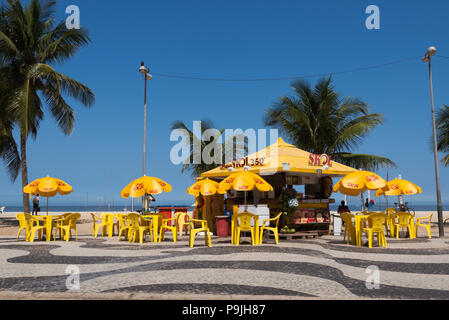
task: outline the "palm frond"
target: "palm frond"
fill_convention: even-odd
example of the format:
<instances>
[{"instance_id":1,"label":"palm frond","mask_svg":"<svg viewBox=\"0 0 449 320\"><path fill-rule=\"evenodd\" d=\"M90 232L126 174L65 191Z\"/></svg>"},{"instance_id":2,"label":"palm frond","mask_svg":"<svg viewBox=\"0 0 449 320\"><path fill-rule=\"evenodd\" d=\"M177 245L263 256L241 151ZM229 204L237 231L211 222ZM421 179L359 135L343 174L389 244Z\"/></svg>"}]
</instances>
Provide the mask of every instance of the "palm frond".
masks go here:
<instances>
[{"instance_id":1,"label":"palm frond","mask_svg":"<svg viewBox=\"0 0 449 320\"><path fill-rule=\"evenodd\" d=\"M265 125L279 129L280 133L286 137L288 141L300 148L312 153L318 154L325 153L335 156L345 154L344 161L351 160L354 165L360 164L367 168L373 168L379 165L393 163L389 159L373 156L353 155L352 159L348 157L363 141L371 131L384 123L383 115L376 113L370 114L367 104L360 99L351 97L343 98L334 90L331 77L317 81L316 85L312 88L308 82L302 80L294 82L292 86L295 96L291 97L282 96L265 112L264 119Z\"/></svg>"},{"instance_id":2,"label":"palm frond","mask_svg":"<svg viewBox=\"0 0 449 320\"><path fill-rule=\"evenodd\" d=\"M397 168L397 165L391 160L387 158L379 156L373 155L362 154L342 153L336 153L332 155L333 160L353 168L365 170L370 171L376 171L380 168L384 168L388 166L390 167Z\"/></svg>"}]
</instances>

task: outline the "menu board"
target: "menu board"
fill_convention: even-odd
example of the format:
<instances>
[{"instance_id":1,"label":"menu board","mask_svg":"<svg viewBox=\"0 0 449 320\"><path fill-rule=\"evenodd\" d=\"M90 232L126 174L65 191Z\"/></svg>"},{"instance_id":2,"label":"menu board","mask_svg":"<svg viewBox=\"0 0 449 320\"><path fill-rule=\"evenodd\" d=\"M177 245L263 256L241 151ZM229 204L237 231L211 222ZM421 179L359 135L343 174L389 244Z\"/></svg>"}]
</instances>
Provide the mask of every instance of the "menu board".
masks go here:
<instances>
[{"instance_id":1,"label":"menu board","mask_svg":"<svg viewBox=\"0 0 449 320\"><path fill-rule=\"evenodd\" d=\"M291 223L294 224L299 224L320 223L330 223L330 214L328 210L326 209L304 208L300 208L296 210L291 219Z\"/></svg>"}]
</instances>

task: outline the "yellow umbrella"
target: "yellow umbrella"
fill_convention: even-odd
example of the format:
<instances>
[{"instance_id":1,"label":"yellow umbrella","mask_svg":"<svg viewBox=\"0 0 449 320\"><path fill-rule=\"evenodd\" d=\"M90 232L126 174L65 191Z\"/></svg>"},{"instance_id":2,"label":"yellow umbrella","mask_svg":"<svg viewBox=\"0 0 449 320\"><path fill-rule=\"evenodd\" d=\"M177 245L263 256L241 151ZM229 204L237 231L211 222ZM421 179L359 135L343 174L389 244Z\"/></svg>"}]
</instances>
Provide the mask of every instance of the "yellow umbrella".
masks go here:
<instances>
[{"instance_id":1,"label":"yellow umbrella","mask_svg":"<svg viewBox=\"0 0 449 320\"><path fill-rule=\"evenodd\" d=\"M203 179L205 180L200 180L195 183L195 184L188 188L186 192L191 195L195 197L197 200L194 205L197 206L198 197L200 195L206 196L210 196L215 194L217 193L219 188L219 184L216 182L212 180L208 179ZM203 218L207 217L206 216L206 210L207 208L205 207L203 215Z\"/></svg>"},{"instance_id":2,"label":"yellow umbrella","mask_svg":"<svg viewBox=\"0 0 449 320\"><path fill-rule=\"evenodd\" d=\"M217 193L219 188L219 183L209 179L204 179L206 180L201 180L197 181L194 185L187 189L187 193L191 195L196 197L200 195L201 194L205 196L207 196L212 195Z\"/></svg>"},{"instance_id":3,"label":"yellow umbrella","mask_svg":"<svg viewBox=\"0 0 449 320\"><path fill-rule=\"evenodd\" d=\"M132 197L133 198L138 198L148 194L153 195L160 194L164 192L171 192L172 186L167 183L159 178L144 176L144 177L137 179L133 181L124 188L121 192L121 196L124 198Z\"/></svg>"},{"instance_id":4,"label":"yellow umbrella","mask_svg":"<svg viewBox=\"0 0 449 320\"><path fill-rule=\"evenodd\" d=\"M164 192L172 192L172 186L167 183L159 178L145 176L140 178L133 181L124 188L121 192L121 196L124 198L132 197L130 198L137 198L142 197L148 195L153 195L160 194Z\"/></svg>"},{"instance_id":5,"label":"yellow umbrella","mask_svg":"<svg viewBox=\"0 0 449 320\"><path fill-rule=\"evenodd\" d=\"M272 186L262 178L256 174L250 172L245 169L246 171L237 172L231 175L227 178L222 181L219 185L219 193L223 194L232 189L239 191L245 191L245 207L246 205L246 191L250 191L256 189L264 192L273 190Z\"/></svg>"},{"instance_id":6,"label":"yellow umbrella","mask_svg":"<svg viewBox=\"0 0 449 320\"><path fill-rule=\"evenodd\" d=\"M380 189L389 190L387 183L383 178L374 173L366 171L356 171L345 176L334 186L333 191L336 192L340 192L343 194L353 196L357 196L360 194L362 198L362 205L364 209L363 197L363 193L369 190L376 190Z\"/></svg>"},{"instance_id":7,"label":"yellow umbrella","mask_svg":"<svg viewBox=\"0 0 449 320\"><path fill-rule=\"evenodd\" d=\"M23 188L23 192L32 195L36 195L38 194L43 197L47 197L47 216L48 214L48 198L56 196L59 192L60 195L67 195L73 192L73 188L68 184L62 180L50 177L38 179Z\"/></svg>"},{"instance_id":8,"label":"yellow umbrella","mask_svg":"<svg viewBox=\"0 0 449 320\"><path fill-rule=\"evenodd\" d=\"M387 183L389 190L387 191L380 189L375 193L376 197L379 197L384 195L389 196L412 195L418 194L422 193L422 189L420 187L413 183L409 181L400 179L396 179Z\"/></svg>"},{"instance_id":9,"label":"yellow umbrella","mask_svg":"<svg viewBox=\"0 0 449 320\"><path fill-rule=\"evenodd\" d=\"M244 171L242 172L238 172L231 175L227 178L222 181L219 185L219 193L223 194L227 191L233 189L239 191L250 191L255 189L255 188L259 190L264 192L273 190L273 187L271 185L258 175L248 171Z\"/></svg>"}]
</instances>

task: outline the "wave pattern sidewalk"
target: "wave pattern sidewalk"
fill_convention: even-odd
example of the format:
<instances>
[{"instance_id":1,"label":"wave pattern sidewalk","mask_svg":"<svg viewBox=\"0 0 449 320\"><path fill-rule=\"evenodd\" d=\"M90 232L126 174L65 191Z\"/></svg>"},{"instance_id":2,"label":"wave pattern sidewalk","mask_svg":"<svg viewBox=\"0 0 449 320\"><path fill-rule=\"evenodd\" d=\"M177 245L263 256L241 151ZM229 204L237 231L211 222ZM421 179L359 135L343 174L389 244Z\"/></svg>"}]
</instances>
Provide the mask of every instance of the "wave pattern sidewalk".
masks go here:
<instances>
[{"instance_id":1,"label":"wave pattern sidewalk","mask_svg":"<svg viewBox=\"0 0 449 320\"><path fill-rule=\"evenodd\" d=\"M0 298L65 298L164 299L268 299L360 299L449 299L449 244L447 239L428 239L405 240L387 239L389 248L359 248L343 244L340 237L328 237L281 242L278 246L271 243L251 247L245 238L240 247L231 246L227 238L213 238L213 248L205 247L198 238L196 248L188 248L186 236L175 244L168 239L160 244L146 243L142 245L118 242L116 238L94 238L81 236L77 242L37 242L33 243L17 242L14 238L4 237L0 239ZM80 290L68 290L66 283L69 276L66 272L69 265L76 265L80 271ZM380 289L368 289L366 283L368 276L367 269L371 265L380 269Z\"/></svg>"}]
</instances>

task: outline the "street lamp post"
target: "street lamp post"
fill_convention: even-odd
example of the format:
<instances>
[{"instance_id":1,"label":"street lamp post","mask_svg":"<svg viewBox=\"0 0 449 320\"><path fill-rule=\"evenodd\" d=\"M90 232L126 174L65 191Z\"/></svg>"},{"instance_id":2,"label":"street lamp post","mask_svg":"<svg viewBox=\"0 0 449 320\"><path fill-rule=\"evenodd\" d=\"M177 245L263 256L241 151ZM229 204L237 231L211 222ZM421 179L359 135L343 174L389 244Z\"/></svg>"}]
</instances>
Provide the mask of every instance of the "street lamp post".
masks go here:
<instances>
[{"instance_id":1,"label":"street lamp post","mask_svg":"<svg viewBox=\"0 0 449 320\"><path fill-rule=\"evenodd\" d=\"M442 206L440 186L438 157L437 144L436 130L435 117L434 98L433 91L432 72L431 63L431 56L437 52L436 48L432 46L433 47L429 47L423 60L424 63L428 62L429 74L430 85L431 101L432 123L433 131L433 144L434 154L435 170L436 182L437 204L438 217L439 233L439 237L444 237L444 227Z\"/></svg>"},{"instance_id":2,"label":"street lamp post","mask_svg":"<svg viewBox=\"0 0 449 320\"><path fill-rule=\"evenodd\" d=\"M146 176L146 161L147 133L146 134L147 128L147 80L151 80L152 78L151 74L149 73L150 71L145 65L143 61L140 68L139 67L139 72L144 75L145 90L144 95L144 127L143 148L143 176ZM142 202L145 211L148 210L148 203L146 195L142 198Z\"/></svg>"}]
</instances>

